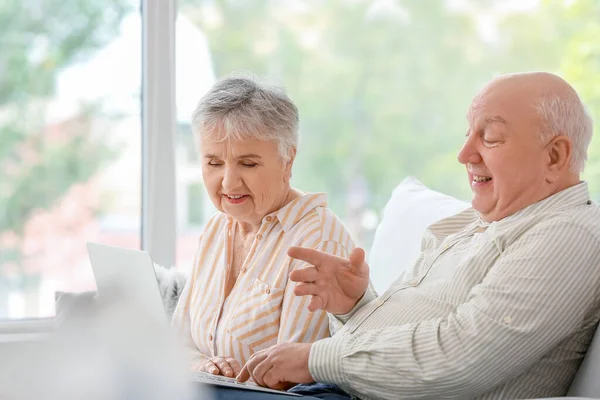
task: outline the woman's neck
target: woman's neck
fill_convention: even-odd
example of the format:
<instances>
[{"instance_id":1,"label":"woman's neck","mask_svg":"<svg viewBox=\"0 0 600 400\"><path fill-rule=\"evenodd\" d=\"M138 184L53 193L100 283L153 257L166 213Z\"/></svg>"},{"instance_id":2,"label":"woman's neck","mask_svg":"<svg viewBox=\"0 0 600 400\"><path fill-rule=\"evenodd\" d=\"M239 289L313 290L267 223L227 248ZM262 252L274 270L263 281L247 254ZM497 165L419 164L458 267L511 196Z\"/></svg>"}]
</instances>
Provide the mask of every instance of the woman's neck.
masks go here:
<instances>
[{"instance_id":1,"label":"woman's neck","mask_svg":"<svg viewBox=\"0 0 600 400\"><path fill-rule=\"evenodd\" d=\"M304 194L290 187L282 198L282 200L275 204L272 210L268 211L265 215L261 215L257 220L252 222L244 221L237 221L238 230L241 235L245 240L247 237L256 235L260 228L262 223L262 219L267 215L282 208L290 202Z\"/></svg>"}]
</instances>

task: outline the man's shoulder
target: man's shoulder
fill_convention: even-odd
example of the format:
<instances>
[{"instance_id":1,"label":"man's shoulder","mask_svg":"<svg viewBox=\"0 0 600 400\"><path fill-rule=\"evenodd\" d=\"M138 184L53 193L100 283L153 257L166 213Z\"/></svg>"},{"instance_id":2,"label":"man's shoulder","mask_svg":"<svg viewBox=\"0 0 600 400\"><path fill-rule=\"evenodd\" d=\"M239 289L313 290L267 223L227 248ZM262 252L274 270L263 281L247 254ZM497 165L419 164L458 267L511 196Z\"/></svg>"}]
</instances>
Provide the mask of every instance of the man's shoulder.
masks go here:
<instances>
[{"instance_id":1,"label":"man's shoulder","mask_svg":"<svg viewBox=\"0 0 600 400\"><path fill-rule=\"evenodd\" d=\"M540 239L536 241L540 246L553 245L557 242L564 242L571 236L576 236L582 246L600 244L600 205L590 202L578 206L565 209L549 211L521 217L504 224L500 222L491 226L491 231L498 243L507 246L517 242L522 238L534 236Z\"/></svg>"},{"instance_id":2,"label":"man's shoulder","mask_svg":"<svg viewBox=\"0 0 600 400\"><path fill-rule=\"evenodd\" d=\"M565 209L554 210L546 213L542 213L532 220L532 227L539 224L542 226L556 226L559 230L562 226L564 229L569 228L579 229L583 235L588 234L600 240L600 206L596 203L590 201L583 204Z\"/></svg>"}]
</instances>

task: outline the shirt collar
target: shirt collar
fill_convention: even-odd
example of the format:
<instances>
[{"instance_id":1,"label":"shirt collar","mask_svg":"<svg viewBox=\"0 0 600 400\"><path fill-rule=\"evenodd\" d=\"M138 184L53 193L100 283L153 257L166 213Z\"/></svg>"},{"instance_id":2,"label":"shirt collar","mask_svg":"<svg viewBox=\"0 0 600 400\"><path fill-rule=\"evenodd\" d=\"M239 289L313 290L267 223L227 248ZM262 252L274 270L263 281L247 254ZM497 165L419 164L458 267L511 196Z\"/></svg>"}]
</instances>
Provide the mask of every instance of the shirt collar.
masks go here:
<instances>
[{"instance_id":1,"label":"shirt collar","mask_svg":"<svg viewBox=\"0 0 600 400\"><path fill-rule=\"evenodd\" d=\"M528 206L496 222L508 222L525 217L543 213L565 210L580 205L585 204L590 202L590 197L587 182L581 181L580 183L563 190L542 200ZM491 224L479 219L482 225L489 225Z\"/></svg>"}]
</instances>

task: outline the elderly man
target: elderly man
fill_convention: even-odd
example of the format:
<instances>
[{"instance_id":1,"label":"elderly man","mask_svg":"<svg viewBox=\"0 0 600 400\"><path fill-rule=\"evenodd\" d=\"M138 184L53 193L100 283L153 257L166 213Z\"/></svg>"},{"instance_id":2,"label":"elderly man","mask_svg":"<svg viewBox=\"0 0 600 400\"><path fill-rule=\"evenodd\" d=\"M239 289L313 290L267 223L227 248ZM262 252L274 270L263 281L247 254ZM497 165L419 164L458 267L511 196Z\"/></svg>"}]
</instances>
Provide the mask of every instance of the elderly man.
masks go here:
<instances>
[{"instance_id":1,"label":"elderly man","mask_svg":"<svg viewBox=\"0 0 600 400\"><path fill-rule=\"evenodd\" d=\"M292 273L291 279L297 282L296 295L311 296L309 310L324 309L345 325L334 336L311 344L280 344L254 354L239 374L238 380L254 379L258 384L276 388L290 383L304 383L291 390L324 398L486 398L526 398L565 395L586 350L599 320L600 288L600 208L590 201L587 184L580 179L592 133L592 122L575 91L562 79L549 73L529 73L504 76L492 81L476 96L468 112L469 129L458 159L465 166L473 194L472 209L430 225L424 236L422 252L417 262L379 298L369 287L369 270L362 250L356 248L347 260L307 248L291 248L288 255L314 265ZM240 393L220 391L220 398L250 398Z\"/></svg>"}]
</instances>

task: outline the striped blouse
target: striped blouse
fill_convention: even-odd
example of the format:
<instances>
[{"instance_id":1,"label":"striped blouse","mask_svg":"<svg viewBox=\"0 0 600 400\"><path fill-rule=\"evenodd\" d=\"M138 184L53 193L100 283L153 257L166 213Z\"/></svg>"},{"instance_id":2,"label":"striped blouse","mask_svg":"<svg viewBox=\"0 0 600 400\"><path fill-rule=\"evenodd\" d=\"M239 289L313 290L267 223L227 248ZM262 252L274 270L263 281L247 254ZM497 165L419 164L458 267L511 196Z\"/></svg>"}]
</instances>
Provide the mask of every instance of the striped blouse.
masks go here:
<instances>
[{"instance_id":1,"label":"striped blouse","mask_svg":"<svg viewBox=\"0 0 600 400\"><path fill-rule=\"evenodd\" d=\"M590 201L586 183L581 183L549 197L497 222L484 223L472 209L431 225L423 236L421 258L380 297L369 291L349 315L338 316L345 326L332 337L316 342L311 349L308 369L317 381L336 383L348 392L362 399L386 398L437 399L511 399L561 396L565 394L589 344L600 316L600 207Z\"/></svg>"},{"instance_id":2,"label":"striped blouse","mask_svg":"<svg viewBox=\"0 0 600 400\"><path fill-rule=\"evenodd\" d=\"M224 290L228 264L232 247L231 232L235 221L226 214L218 213L208 222L200 239L191 275L182 293L173 317L173 324L182 334L195 362L214 356L232 356L242 365L257 351L281 342L311 342L329 336L329 321L325 312L321 311L312 313L307 310L308 299L293 295L294 282L288 281L288 275L293 269L306 267L303 263L288 256L287 251L290 246L305 246L318 249L342 257L347 257L354 246L350 236L341 222L327 206L327 194L306 194L296 199L277 211L263 217L262 223L241 269L236 282L228 297L224 299Z\"/></svg>"}]
</instances>

